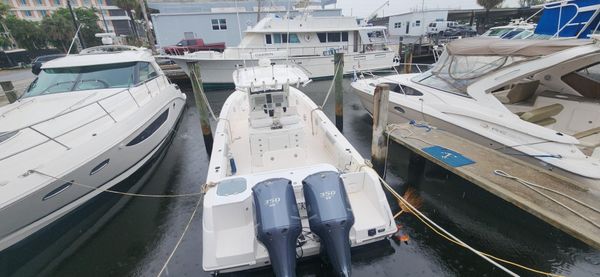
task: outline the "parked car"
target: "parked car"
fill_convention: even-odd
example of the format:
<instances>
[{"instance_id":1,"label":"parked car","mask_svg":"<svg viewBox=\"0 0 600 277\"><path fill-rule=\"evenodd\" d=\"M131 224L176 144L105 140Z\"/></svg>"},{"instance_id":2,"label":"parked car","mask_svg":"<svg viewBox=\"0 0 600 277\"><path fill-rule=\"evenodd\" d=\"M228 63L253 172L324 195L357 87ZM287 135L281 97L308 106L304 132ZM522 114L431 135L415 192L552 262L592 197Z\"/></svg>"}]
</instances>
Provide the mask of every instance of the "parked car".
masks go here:
<instances>
[{"instance_id":1,"label":"parked car","mask_svg":"<svg viewBox=\"0 0 600 277\"><path fill-rule=\"evenodd\" d=\"M460 25L455 21L438 21L434 22L430 22L427 28L427 33L430 34L436 34L443 35L444 31L445 31L449 28L451 28Z\"/></svg>"},{"instance_id":2,"label":"parked car","mask_svg":"<svg viewBox=\"0 0 600 277\"><path fill-rule=\"evenodd\" d=\"M225 42L211 43L206 43L201 39L183 39L175 45L163 47L164 53L172 55L182 55L186 52L208 51L210 50L214 51L223 52L225 48Z\"/></svg>"},{"instance_id":3,"label":"parked car","mask_svg":"<svg viewBox=\"0 0 600 277\"><path fill-rule=\"evenodd\" d=\"M465 37L469 37L476 36L477 32L469 27L470 26L465 26L457 25L459 26L454 26L449 28L444 31L443 32L443 36L452 37L459 37L457 36Z\"/></svg>"},{"instance_id":4,"label":"parked car","mask_svg":"<svg viewBox=\"0 0 600 277\"><path fill-rule=\"evenodd\" d=\"M41 67L45 62L59 58L66 56L66 54L54 54L50 55L38 56L32 63L32 68L31 70L33 74L38 75L41 71Z\"/></svg>"}]
</instances>

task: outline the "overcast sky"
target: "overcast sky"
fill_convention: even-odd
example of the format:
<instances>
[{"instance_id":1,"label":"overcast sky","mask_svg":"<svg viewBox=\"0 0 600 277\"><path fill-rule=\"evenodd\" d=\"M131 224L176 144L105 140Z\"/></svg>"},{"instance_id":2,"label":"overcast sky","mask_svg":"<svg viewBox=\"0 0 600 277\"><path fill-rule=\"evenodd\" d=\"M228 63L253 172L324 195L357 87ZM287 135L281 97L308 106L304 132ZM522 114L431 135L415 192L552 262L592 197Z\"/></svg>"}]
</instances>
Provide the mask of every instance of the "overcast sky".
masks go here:
<instances>
[{"instance_id":1,"label":"overcast sky","mask_svg":"<svg viewBox=\"0 0 600 277\"><path fill-rule=\"evenodd\" d=\"M336 7L342 9L344 15L349 16L365 17L372 13L376 8L385 3L385 0L337 0ZM420 0L389 0L390 4L379 11L379 15L392 15L418 9L419 11L424 3ZM461 9L482 8L476 4L476 0L424 0L425 9L438 9L440 8ZM505 0L502 6L505 7L514 7L518 6L518 0ZM333 5L329 5L328 7L333 7Z\"/></svg>"}]
</instances>

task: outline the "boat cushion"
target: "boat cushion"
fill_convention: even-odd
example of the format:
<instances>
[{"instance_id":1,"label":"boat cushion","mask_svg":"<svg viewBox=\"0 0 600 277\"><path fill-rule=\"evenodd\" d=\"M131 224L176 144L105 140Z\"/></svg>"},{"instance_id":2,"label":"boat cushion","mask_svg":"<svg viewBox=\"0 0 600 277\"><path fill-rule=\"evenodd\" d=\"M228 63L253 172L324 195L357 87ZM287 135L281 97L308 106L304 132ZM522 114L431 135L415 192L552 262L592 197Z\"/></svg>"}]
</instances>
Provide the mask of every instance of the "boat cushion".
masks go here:
<instances>
[{"instance_id":1,"label":"boat cushion","mask_svg":"<svg viewBox=\"0 0 600 277\"><path fill-rule=\"evenodd\" d=\"M519 117L523 120L530 122L535 123L559 114L563 109L564 107L560 104L556 103L554 104L538 108L525 112Z\"/></svg>"},{"instance_id":2,"label":"boat cushion","mask_svg":"<svg viewBox=\"0 0 600 277\"><path fill-rule=\"evenodd\" d=\"M596 127L594 128L579 132L572 136L578 139L579 139L590 136L600 133L600 127Z\"/></svg>"},{"instance_id":3,"label":"boat cushion","mask_svg":"<svg viewBox=\"0 0 600 277\"><path fill-rule=\"evenodd\" d=\"M546 118L539 121L533 122L531 122L541 126L548 126L553 124L557 122L557 120L553 118L549 117L551 118Z\"/></svg>"},{"instance_id":4,"label":"boat cushion","mask_svg":"<svg viewBox=\"0 0 600 277\"><path fill-rule=\"evenodd\" d=\"M501 103L507 104L511 104L521 102L526 100L533 96L539 85L539 80L530 81L522 82L515 84L509 89L501 91L494 93L494 97L495 95Z\"/></svg>"}]
</instances>

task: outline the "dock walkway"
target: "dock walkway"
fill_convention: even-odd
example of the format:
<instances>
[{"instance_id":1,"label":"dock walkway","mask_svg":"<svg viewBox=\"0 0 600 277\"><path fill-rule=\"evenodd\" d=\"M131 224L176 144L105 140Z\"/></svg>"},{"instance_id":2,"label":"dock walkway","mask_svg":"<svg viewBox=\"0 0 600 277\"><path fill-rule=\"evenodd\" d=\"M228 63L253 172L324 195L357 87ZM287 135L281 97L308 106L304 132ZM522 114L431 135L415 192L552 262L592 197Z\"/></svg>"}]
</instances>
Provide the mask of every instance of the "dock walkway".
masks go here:
<instances>
[{"instance_id":1,"label":"dock walkway","mask_svg":"<svg viewBox=\"0 0 600 277\"><path fill-rule=\"evenodd\" d=\"M420 128L407 124L397 124L388 134L392 140L415 153L528 212L599 250L600 247L600 213L556 193L540 189L538 190L551 197L573 210L563 207L530 188L513 179L500 176L494 173L495 170L501 170L511 175L541 186L558 191L591 206L596 210L600 210L600 195L597 187L594 193L590 193L590 184L576 183L553 173L492 149L487 148L442 130L434 129L428 132L426 128ZM433 145L437 145L457 152L476 162L475 163L458 167L453 167L426 153L421 149ZM576 215L573 211L587 217L590 221Z\"/></svg>"}]
</instances>

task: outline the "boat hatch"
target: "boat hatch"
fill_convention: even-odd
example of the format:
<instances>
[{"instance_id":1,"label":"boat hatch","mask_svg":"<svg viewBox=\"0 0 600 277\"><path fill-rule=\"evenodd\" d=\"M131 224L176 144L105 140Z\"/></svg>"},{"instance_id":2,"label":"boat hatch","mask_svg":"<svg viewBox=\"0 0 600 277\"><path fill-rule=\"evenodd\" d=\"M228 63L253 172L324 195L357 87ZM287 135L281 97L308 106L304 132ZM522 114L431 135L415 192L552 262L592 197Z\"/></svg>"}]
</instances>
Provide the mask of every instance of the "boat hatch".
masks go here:
<instances>
[{"instance_id":1,"label":"boat hatch","mask_svg":"<svg viewBox=\"0 0 600 277\"><path fill-rule=\"evenodd\" d=\"M217 187L217 192L216 192L218 196L224 196L233 195L241 193L245 191L247 187L247 182L245 178L233 178L231 179L227 179L220 182L219 183Z\"/></svg>"}]
</instances>

